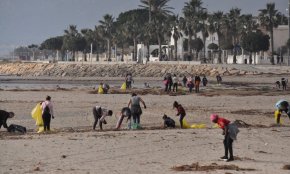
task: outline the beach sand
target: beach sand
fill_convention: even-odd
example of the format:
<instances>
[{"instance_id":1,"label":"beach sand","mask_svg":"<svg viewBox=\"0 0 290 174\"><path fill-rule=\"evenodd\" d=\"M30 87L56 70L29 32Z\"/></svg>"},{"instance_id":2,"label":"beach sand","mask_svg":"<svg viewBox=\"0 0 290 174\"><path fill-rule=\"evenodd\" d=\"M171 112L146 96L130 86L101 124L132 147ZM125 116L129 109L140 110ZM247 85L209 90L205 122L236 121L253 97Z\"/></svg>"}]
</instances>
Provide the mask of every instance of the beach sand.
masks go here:
<instances>
[{"instance_id":1,"label":"beach sand","mask_svg":"<svg viewBox=\"0 0 290 174\"><path fill-rule=\"evenodd\" d=\"M8 124L18 124L27 127L28 133L24 135L7 133L3 127L0 131L0 173L105 173L124 173L128 174L139 173L179 173L174 169L199 170L196 166L192 168L179 166L197 163L201 166L207 166L205 171L196 171L192 173L289 173L289 170L282 169L286 165L290 165L289 150L290 138L290 121L285 115L283 116L284 126L278 127L274 126L274 104L281 99L290 100L290 91L285 91L274 89L274 83L277 79L281 79L282 75L270 76L223 77L223 85L217 85L211 77L207 88L201 87L201 92L183 95L165 95L157 88L145 93L141 89L137 91L146 103L148 109L144 109L140 121L145 130L127 130L124 122L121 131L112 131L117 121L117 116L121 108L127 105L130 98L130 90L124 94L116 87L113 94L96 94L91 88L83 87L64 89L46 89L42 87L31 89L24 88L6 89L1 84L0 97L0 109L15 112L16 116L8 121ZM234 149L235 161L229 163L218 160L223 154L223 138L221 129L215 129L209 119L210 113L216 113L230 120L241 120L250 125L239 130L238 141L234 142ZM50 125L54 130L46 134L37 134L35 130L35 123L30 114L36 103L43 100L46 95L50 95L54 103L55 117ZM175 115L176 111L171 107L175 100L183 105L187 113L186 120L190 123L206 123L207 129L162 129L162 117L164 113L174 119L179 126L178 119ZM92 109L97 104L111 109L115 112L112 117L107 118L108 125L103 125L104 131L91 131L93 120ZM213 169L226 167L234 170ZM141 78L135 82L142 84ZM223 165L236 165L230 167Z\"/></svg>"}]
</instances>

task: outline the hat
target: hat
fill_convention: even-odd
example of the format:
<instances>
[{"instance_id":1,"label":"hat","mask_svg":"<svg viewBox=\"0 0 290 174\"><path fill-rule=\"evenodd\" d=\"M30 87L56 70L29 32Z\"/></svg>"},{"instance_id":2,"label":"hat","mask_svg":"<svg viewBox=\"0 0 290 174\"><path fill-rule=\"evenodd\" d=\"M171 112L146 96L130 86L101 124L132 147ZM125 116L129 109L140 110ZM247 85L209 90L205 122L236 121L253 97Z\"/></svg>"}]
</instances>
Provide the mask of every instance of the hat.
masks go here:
<instances>
[{"instance_id":1,"label":"hat","mask_svg":"<svg viewBox=\"0 0 290 174\"><path fill-rule=\"evenodd\" d=\"M216 114L211 114L210 116L210 120L213 121L217 119L218 117L218 115Z\"/></svg>"}]
</instances>

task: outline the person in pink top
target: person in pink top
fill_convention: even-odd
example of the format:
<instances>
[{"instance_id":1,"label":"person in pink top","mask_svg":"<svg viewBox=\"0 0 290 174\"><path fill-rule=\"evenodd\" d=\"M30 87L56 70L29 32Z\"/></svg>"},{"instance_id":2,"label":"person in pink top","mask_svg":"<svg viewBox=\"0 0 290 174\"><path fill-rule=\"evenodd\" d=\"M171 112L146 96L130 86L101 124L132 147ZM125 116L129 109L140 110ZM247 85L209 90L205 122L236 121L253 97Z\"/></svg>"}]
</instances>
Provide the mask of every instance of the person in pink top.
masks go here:
<instances>
[{"instance_id":1,"label":"person in pink top","mask_svg":"<svg viewBox=\"0 0 290 174\"><path fill-rule=\"evenodd\" d=\"M42 117L44 125L44 131L50 131L50 126L51 118L54 118L53 107L53 105L51 101L51 97L49 96L47 96L45 102L44 100L41 104L42 110Z\"/></svg>"},{"instance_id":2,"label":"person in pink top","mask_svg":"<svg viewBox=\"0 0 290 174\"><path fill-rule=\"evenodd\" d=\"M220 117L216 114L211 114L210 118L212 122L217 124L221 129L223 129L224 140L223 142L224 146L225 154L221 159L227 161L227 162L232 161L234 160L232 144L234 140L236 140L237 135L239 131L235 123L232 123L228 120L224 118ZM230 156L228 159L228 152Z\"/></svg>"}]
</instances>

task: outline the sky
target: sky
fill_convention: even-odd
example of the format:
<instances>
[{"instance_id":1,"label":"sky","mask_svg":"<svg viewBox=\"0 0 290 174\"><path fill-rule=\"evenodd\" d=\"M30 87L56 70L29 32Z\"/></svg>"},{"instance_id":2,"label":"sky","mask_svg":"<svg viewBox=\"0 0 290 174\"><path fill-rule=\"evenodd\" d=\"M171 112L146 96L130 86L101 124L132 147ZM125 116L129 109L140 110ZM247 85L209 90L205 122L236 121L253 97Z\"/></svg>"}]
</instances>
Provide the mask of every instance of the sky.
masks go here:
<instances>
[{"instance_id":1,"label":"sky","mask_svg":"<svg viewBox=\"0 0 290 174\"><path fill-rule=\"evenodd\" d=\"M89 28L93 29L95 25L98 25L98 21L106 14L111 14L116 18L121 13L133 9L140 8L139 5L141 5L140 0L0 0L0 56L7 55L10 51L19 46L26 46L32 44L40 44L45 40L51 37L59 36L64 34L64 30L68 28L69 25L77 25L77 29ZM260 9L266 8L266 4L270 2L275 2L276 8L282 13L287 14L286 10L288 6L288 0L203 0L203 7L207 8L209 12L221 11L228 12L231 8L236 7L241 9L242 14L246 14L250 13L254 15L258 14ZM182 10L185 2L189 2L189 0L170 0L168 6L173 7L174 8L173 12L182 16Z\"/></svg>"}]
</instances>

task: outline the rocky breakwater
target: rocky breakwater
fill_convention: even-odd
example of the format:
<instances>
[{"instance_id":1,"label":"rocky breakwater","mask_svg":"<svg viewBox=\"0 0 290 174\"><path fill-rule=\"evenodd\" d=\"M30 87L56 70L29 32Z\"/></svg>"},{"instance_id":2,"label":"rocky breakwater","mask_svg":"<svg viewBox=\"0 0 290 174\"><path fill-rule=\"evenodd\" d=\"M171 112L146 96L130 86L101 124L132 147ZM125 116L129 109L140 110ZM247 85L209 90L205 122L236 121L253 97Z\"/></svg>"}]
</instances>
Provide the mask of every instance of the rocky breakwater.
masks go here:
<instances>
[{"instance_id":1,"label":"rocky breakwater","mask_svg":"<svg viewBox=\"0 0 290 174\"><path fill-rule=\"evenodd\" d=\"M30 76L41 76L64 77L120 77L124 76L127 72L131 72L135 77L163 77L167 73L175 73L180 75L187 74L197 74L210 76L214 76L218 74L225 76L229 76L265 74L271 73L280 74L289 74L290 72L287 70L281 70L273 72L264 72L263 69L254 68L250 68L245 65L240 67L238 66L233 67L224 65L184 65L178 64L174 65L170 64L157 64L159 63L145 65L141 64L95 64L91 65L85 64L76 64L40 63L0 63L0 74L7 75Z\"/></svg>"}]
</instances>

